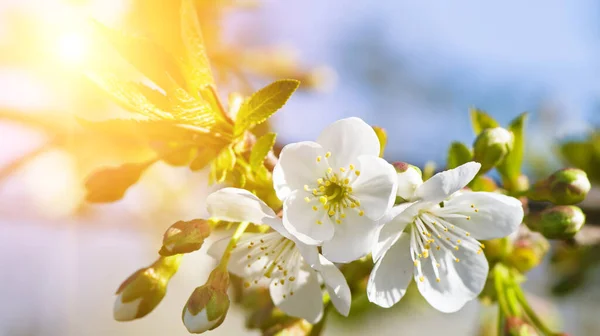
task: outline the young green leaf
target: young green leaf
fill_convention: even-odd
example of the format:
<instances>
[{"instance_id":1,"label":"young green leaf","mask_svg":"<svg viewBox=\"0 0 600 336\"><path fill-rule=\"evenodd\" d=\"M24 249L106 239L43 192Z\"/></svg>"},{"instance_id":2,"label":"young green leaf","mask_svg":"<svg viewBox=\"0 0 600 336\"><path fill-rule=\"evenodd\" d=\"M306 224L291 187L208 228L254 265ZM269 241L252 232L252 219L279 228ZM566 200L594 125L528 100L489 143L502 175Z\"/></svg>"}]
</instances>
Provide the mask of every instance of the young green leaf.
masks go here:
<instances>
[{"instance_id":1,"label":"young green leaf","mask_svg":"<svg viewBox=\"0 0 600 336\"><path fill-rule=\"evenodd\" d=\"M86 201L93 203L101 203L117 201L123 197L128 188L137 182L143 173L155 160L151 160L141 163L128 163L120 166L104 168L91 174L86 181L85 186L87 192L86 197Z\"/></svg>"},{"instance_id":2,"label":"young green leaf","mask_svg":"<svg viewBox=\"0 0 600 336\"><path fill-rule=\"evenodd\" d=\"M258 139L254 145L251 152L250 157L250 166L253 170L257 170L264 165L263 163L268 154L272 149L275 144L276 138L276 133L267 133Z\"/></svg>"},{"instance_id":3,"label":"young green leaf","mask_svg":"<svg viewBox=\"0 0 600 336\"><path fill-rule=\"evenodd\" d=\"M499 127L499 123L489 115L485 112L476 108L471 108L470 111L471 120L473 129L476 135L477 135L486 128L490 128Z\"/></svg>"},{"instance_id":4,"label":"young green leaf","mask_svg":"<svg viewBox=\"0 0 600 336\"><path fill-rule=\"evenodd\" d=\"M298 87L300 82L296 80L286 79L276 81L270 84L256 92L248 99L243 103L237 115L234 128L234 135L240 135L245 131L265 121L270 117L285 104L291 95Z\"/></svg>"},{"instance_id":5,"label":"young green leaf","mask_svg":"<svg viewBox=\"0 0 600 336\"><path fill-rule=\"evenodd\" d=\"M149 39L137 36L130 35L114 29L107 27L96 21L92 21L94 27L97 33L105 38L119 53L126 60L143 74L157 85L166 90L174 80L178 85L185 87L185 81L180 69L180 65L173 56L162 47Z\"/></svg>"},{"instance_id":6,"label":"young green leaf","mask_svg":"<svg viewBox=\"0 0 600 336\"><path fill-rule=\"evenodd\" d=\"M384 152L387 144L387 132L382 127L374 126L372 127L376 134L379 140L380 146L380 151L379 156L382 157L384 156Z\"/></svg>"},{"instance_id":7,"label":"young green leaf","mask_svg":"<svg viewBox=\"0 0 600 336\"><path fill-rule=\"evenodd\" d=\"M523 159L525 142L525 125L527 118L527 113L523 113L510 122L508 130L512 132L514 139L512 150L507 154L503 161L497 167L497 169L504 179L508 181L514 181L521 175L521 167Z\"/></svg>"},{"instance_id":8,"label":"young green leaf","mask_svg":"<svg viewBox=\"0 0 600 336\"><path fill-rule=\"evenodd\" d=\"M186 74L188 78L190 92L194 93L202 91L207 86L214 85L214 80L210 66L209 60L202 35L201 28L198 19L198 14L192 0L183 0L181 3L180 17L182 38L186 51L189 68Z\"/></svg>"},{"instance_id":9,"label":"young green leaf","mask_svg":"<svg viewBox=\"0 0 600 336\"><path fill-rule=\"evenodd\" d=\"M215 159L219 151L211 146L197 147L197 153L195 157L190 164L190 169L193 171L197 171L202 169L208 165L211 161Z\"/></svg>"},{"instance_id":10,"label":"young green leaf","mask_svg":"<svg viewBox=\"0 0 600 336\"><path fill-rule=\"evenodd\" d=\"M473 155L470 149L464 144L460 142L453 142L450 146L448 151L447 164L447 169L452 169L457 167L472 160L473 159Z\"/></svg>"},{"instance_id":11,"label":"young green leaf","mask_svg":"<svg viewBox=\"0 0 600 336\"><path fill-rule=\"evenodd\" d=\"M100 88L106 92L122 107L130 111L150 118L159 119L172 119L170 114L158 108L140 89L139 85L136 83L122 80L111 74L100 74L93 72L89 72L85 75Z\"/></svg>"}]
</instances>

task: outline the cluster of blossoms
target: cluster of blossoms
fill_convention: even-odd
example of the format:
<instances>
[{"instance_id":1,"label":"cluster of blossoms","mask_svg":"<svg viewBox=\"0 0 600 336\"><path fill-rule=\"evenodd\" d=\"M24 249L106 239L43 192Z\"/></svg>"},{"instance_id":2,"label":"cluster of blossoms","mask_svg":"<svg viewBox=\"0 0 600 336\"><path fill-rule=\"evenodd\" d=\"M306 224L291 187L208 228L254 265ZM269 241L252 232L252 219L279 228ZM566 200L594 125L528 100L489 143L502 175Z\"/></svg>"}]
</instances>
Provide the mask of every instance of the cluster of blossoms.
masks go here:
<instances>
[{"instance_id":1,"label":"cluster of blossoms","mask_svg":"<svg viewBox=\"0 0 600 336\"><path fill-rule=\"evenodd\" d=\"M369 301L383 307L391 307L402 298L413 276L420 292L433 307L444 312L454 312L479 295L487 279L489 265L482 251L485 247L477 239L489 239L507 236L516 231L523 219L523 209L520 200L499 193L470 191L464 188L477 174L481 165L473 161L438 174L423 182L419 169L405 163L393 165L379 157L380 145L377 136L371 127L357 117L336 121L324 130L316 142L299 142L284 147L273 173L274 188L283 205L283 211L278 215L254 194L238 188L224 188L210 195L206 202L211 218L231 222L245 222L268 225L272 229L265 233L245 233L228 249L229 238L217 241L208 253L217 258L228 255L228 271L244 279L244 286L268 286L274 304L287 314L305 319L314 324L323 316L322 282L335 308L343 315L349 314L351 299L350 289L343 275L334 263L347 263L371 254L375 265L370 276L367 289ZM201 326L210 324L204 313L196 316L206 324L199 323L187 312L183 321L191 332L205 331Z\"/></svg>"}]
</instances>

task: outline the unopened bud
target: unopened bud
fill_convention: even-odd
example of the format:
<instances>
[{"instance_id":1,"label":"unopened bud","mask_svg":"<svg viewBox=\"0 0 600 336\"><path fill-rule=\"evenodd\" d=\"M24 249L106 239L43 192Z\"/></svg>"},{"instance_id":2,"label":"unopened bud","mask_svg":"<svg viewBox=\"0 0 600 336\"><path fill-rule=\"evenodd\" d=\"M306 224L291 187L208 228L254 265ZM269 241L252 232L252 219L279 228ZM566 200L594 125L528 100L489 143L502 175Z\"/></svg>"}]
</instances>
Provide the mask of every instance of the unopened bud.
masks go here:
<instances>
[{"instance_id":1,"label":"unopened bud","mask_svg":"<svg viewBox=\"0 0 600 336\"><path fill-rule=\"evenodd\" d=\"M505 156L512 150L514 139L512 133L505 129L500 127L484 129L476 139L473 146L474 152L473 160L482 164L480 172L483 173L488 171L500 163L501 163Z\"/></svg>"},{"instance_id":2,"label":"unopened bud","mask_svg":"<svg viewBox=\"0 0 600 336\"><path fill-rule=\"evenodd\" d=\"M169 257L161 257L155 263L148 267L140 269L134 273L121 284L116 293L118 296L115 302L113 312L114 319L118 321L128 321L143 317L152 311L161 301L165 295L168 282L178 269L181 259L181 255Z\"/></svg>"},{"instance_id":3,"label":"unopened bud","mask_svg":"<svg viewBox=\"0 0 600 336\"><path fill-rule=\"evenodd\" d=\"M550 246L547 240L541 234L534 232L530 232L525 229L528 232L520 233L518 238L514 241L512 250L506 259L507 263L514 267L522 273L524 273L532 269L540 264L546 254L549 250Z\"/></svg>"},{"instance_id":4,"label":"unopened bud","mask_svg":"<svg viewBox=\"0 0 600 336\"><path fill-rule=\"evenodd\" d=\"M505 183L504 188L511 191L511 192L518 193L522 193L527 191L530 187L529 179L526 175L520 174L516 179L512 180L506 180Z\"/></svg>"},{"instance_id":5,"label":"unopened bud","mask_svg":"<svg viewBox=\"0 0 600 336\"><path fill-rule=\"evenodd\" d=\"M525 222L530 229L539 232L549 239L565 239L572 238L581 228L585 222L585 216L581 209L575 206L555 206L540 212L527 215L525 219Z\"/></svg>"},{"instance_id":6,"label":"unopened bud","mask_svg":"<svg viewBox=\"0 0 600 336\"><path fill-rule=\"evenodd\" d=\"M414 195L416 189L422 182L422 174L421 170L417 167L403 162L396 162L391 165L393 165L397 173L398 188L397 189L397 196L402 198L404 201L408 201L412 199Z\"/></svg>"},{"instance_id":7,"label":"unopened bud","mask_svg":"<svg viewBox=\"0 0 600 336\"><path fill-rule=\"evenodd\" d=\"M161 256L169 256L177 254L189 253L197 250L201 248L205 240L210 234L211 230L208 221L201 219L197 219L189 221L178 221L169 227L164 234L163 239L163 245L159 253Z\"/></svg>"},{"instance_id":8,"label":"unopened bud","mask_svg":"<svg viewBox=\"0 0 600 336\"><path fill-rule=\"evenodd\" d=\"M534 200L538 200L549 201L558 205L570 205L578 203L584 200L591 188L591 185L586 173L580 169L572 168L566 168L556 172L546 179L538 182L532 188L529 193L529 197Z\"/></svg>"},{"instance_id":9,"label":"unopened bud","mask_svg":"<svg viewBox=\"0 0 600 336\"><path fill-rule=\"evenodd\" d=\"M229 276L226 270L222 269L220 266L212 271L205 285L196 288L191 295L183 309L182 318L184 324L190 333L202 333L216 328L222 324L227 314L230 302L227 292L229 284Z\"/></svg>"},{"instance_id":10,"label":"unopened bud","mask_svg":"<svg viewBox=\"0 0 600 336\"><path fill-rule=\"evenodd\" d=\"M539 335L533 326L530 325L521 319L517 317L508 317L505 321L505 336L535 336Z\"/></svg>"}]
</instances>

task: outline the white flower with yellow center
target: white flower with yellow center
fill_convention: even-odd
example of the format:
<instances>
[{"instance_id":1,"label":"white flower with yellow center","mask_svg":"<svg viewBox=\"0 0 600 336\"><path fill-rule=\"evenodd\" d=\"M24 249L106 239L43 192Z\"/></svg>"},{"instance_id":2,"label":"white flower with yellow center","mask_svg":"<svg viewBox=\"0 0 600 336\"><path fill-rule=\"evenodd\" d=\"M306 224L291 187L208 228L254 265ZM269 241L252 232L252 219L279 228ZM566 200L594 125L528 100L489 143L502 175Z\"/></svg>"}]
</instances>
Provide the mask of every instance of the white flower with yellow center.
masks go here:
<instances>
[{"instance_id":1,"label":"white flower with yellow center","mask_svg":"<svg viewBox=\"0 0 600 336\"><path fill-rule=\"evenodd\" d=\"M475 177L481 166L479 163L471 162L453 169L437 174L425 182L418 183L412 195L406 193L406 187L402 197L410 202L394 207L384 220L389 222L383 226L373 250L373 258L376 263L369 279L367 290L369 300L383 307L391 307L402 298L413 276L420 292L433 307L443 312L456 312L467 302L477 297L482 290L486 281L489 267L486 258L482 252L484 247L478 240L492 239L507 236L516 231L523 219L523 209L520 201L512 197L490 192L458 192ZM412 180L409 184L414 185L414 174L410 174ZM408 176L399 174L399 180Z\"/></svg>"},{"instance_id":2,"label":"white flower with yellow center","mask_svg":"<svg viewBox=\"0 0 600 336\"><path fill-rule=\"evenodd\" d=\"M275 305L289 315L302 318L314 323L321 319L323 311L321 280L324 284L333 304L341 314L347 316L350 308L351 294L344 276L336 266L318 253L317 247L302 244L283 227L281 219L262 201L248 191L234 188L224 188L208 196L207 207L211 218L234 222L248 222L268 225L274 230L266 233L244 233L232 250L228 268L230 272L245 279L244 286L249 287L253 285L269 286L271 297ZM221 258L229 242L228 238L213 243L208 253L215 258Z\"/></svg>"},{"instance_id":3,"label":"white flower with yellow center","mask_svg":"<svg viewBox=\"0 0 600 336\"><path fill-rule=\"evenodd\" d=\"M334 262L349 262L364 256L370 251L377 229L376 223L393 205L396 189L396 175L394 167L379 157L380 143L373 129L359 118L348 118L337 121L326 128L315 142L302 142L290 144L283 148L273 174L274 186L278 196L284 203L283 225L293 235L306 244L322 245L323 256Z\"/></svg>"}]
</instances>

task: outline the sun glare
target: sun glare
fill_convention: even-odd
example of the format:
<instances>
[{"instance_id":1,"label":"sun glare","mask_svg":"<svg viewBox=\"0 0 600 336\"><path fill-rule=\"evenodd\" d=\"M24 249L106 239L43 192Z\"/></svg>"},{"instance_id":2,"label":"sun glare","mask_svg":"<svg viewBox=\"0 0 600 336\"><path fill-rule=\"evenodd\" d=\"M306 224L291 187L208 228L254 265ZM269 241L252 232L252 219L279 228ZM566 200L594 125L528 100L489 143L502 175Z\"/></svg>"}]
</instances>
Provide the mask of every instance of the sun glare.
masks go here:
<instances>
[{"instance_id":1,"label":"sun glare","mask_svg":"<svg viewBox=\"0 0 600 336\"><path fill-rule=\"evenodd\" d=\"M84 34L77 32L67 32L59 36L56 47L57 55L61 62L71 65L77 66L82 64L86 58L89 47L88 42Z\"/></svg>"}]
</instances>

